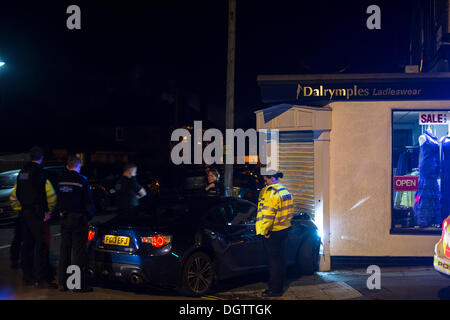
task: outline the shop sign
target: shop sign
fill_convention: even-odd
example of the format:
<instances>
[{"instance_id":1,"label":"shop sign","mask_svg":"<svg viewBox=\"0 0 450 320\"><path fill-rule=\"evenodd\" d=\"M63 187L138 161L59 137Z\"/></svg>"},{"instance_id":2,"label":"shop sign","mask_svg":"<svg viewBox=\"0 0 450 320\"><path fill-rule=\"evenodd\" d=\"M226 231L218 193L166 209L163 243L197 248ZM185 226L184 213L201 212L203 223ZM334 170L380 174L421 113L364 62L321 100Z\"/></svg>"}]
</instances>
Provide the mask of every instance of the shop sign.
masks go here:
<instances>
[{"instance_id":1,"label":"shop sign","mask_svg":"<svg viewBox=\"0 0 450 320\"><path fill-rule=\"evenodd\" d=\"M450 122L448 122L448 117L449 113L447 112L425 112L427 113L421 112L419 118L419 124L422 125L446 125Z\"/></svg>"},{"instance_id":2,"label":"shop sign","mask_svg":"<svg viewBox=\"0 0 450 320\"><path fill-rule=\"evenodd\" d=\"M265 103L281 102L290 103L305 103L316 102L320 104L327 103L334 101L369 101L404 100L408 101L415 100L450 100L450 78L438 78L436 79L401 79L397 80L391 79L376 79L364 81L360 80L336 80L324 81L318 80L292 81L288 82L280 81L261 81L259 85L261 89L262 97Z\"/></svg>"},{"instance_id":3,"label":"shop sign","mask_svg":"<svg viewBox=\"0 0 450 320\"><path fill-rule=\"evenodd\" d=\"M395 176L394 179L394 191L417 191L418 189L418 176Z\"/></svg>"}]
</instances>

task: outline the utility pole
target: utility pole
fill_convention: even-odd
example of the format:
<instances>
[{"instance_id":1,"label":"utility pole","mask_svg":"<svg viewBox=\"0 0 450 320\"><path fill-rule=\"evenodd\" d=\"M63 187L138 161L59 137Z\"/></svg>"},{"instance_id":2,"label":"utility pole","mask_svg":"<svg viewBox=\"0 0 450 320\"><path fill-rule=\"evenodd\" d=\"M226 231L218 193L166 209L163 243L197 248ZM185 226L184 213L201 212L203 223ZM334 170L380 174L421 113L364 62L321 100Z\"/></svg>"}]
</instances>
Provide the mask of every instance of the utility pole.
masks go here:
<instances>
[{"instance_id":1,"label":"utility pole","mask_svg":"<svg viewBox=\"0 0 450 320\"><path fill-rule=\"evenodd\" d=\"M226 129L234 129L234 92L235 70L235 44L236 22L236 0L229 0L228 17L228 47L227 70L227 80L226 103ZM233 164L227 164L225 161L225 171L224 180L225 188L230 196L232 192L233 174ZM226 141L225 153L234 153L234 142ZM226 160L226 156L224 153L224 160Z\"/></svg>"}]
</instances>

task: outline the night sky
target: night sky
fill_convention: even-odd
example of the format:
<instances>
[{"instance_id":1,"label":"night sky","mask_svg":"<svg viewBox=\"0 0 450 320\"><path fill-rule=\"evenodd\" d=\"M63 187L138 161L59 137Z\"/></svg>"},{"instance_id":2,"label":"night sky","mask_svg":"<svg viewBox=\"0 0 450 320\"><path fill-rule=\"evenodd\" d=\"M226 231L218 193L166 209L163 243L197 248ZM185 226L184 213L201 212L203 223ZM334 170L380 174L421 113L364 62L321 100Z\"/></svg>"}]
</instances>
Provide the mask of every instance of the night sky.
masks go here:
<instances>
[{"instance_id":1,"label":"night sky","mask_svg":"<svg viewBox=\"0 0 450 320\"><path fill-rule=\"evenodd\" d=\"M2 152L26 150L33 144L64 146L64 136L75 131L80 137L89 135L85 128L95 126L156 126L167 127L174 124L175 105L179 108L178 126L209 118L215 120L207 124L220 128L224 126L225 118L227 39L227 0L106 2L96 1L58 1L10 1L2 4L0 12L0 57L8 64L0 73ZM254 111L264 107L256 81L257 74L281 74L401 72L408 59L410 29L411 1L353 1L343 3L338 1L265 1L237 0L235 127L243 128L255 127ZM381 7L382 30L367 30L366 25L366 9L372 3ZM67 7L73 3L81 7L81 30L66 29Z\"/></svg>"}]
</instances>

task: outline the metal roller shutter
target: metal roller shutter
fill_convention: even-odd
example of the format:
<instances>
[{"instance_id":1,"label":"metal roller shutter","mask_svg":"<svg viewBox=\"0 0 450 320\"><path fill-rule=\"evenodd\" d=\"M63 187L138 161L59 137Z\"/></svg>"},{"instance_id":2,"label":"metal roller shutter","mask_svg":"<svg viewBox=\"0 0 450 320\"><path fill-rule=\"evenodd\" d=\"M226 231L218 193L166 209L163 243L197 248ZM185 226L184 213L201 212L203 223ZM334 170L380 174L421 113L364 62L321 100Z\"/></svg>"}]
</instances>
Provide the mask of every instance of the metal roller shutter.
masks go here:
<instances>
[{"instance_id":1,"label":"metal roller shutter","mask_svg":"<svg viewBox=\"0 0 450 320\"><path fill-rule=\"evenodd\" d=\"M293 194L294 202L295 213L308 213L313 219L315 214L314 174L314 145L312 132L288 132L284 133L280 133L279 148L279 167L284 176L281 182Z\"/></svg>"}]
</instances>

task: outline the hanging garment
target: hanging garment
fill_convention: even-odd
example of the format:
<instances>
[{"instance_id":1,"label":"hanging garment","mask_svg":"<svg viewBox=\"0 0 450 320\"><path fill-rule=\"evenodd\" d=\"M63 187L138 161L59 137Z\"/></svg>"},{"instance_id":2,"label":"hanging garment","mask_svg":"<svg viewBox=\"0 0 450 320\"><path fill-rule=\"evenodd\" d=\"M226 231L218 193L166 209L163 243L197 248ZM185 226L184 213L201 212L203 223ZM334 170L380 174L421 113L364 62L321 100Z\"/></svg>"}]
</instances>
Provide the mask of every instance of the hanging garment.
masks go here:
<instances>
[{"instance_id":1,"label":"hanging garment","mask_svg":"<svg viewBox=\"0 0 450 320\"><path fill-rule=\"evenodd\" d=\"M441 193L442 197L441 198L442 212L441 219L440 223L446 218L450 215L450 136L445 136L440 139L441 145Z\"/></svg>"},{"instance_id":2,"label":"hanging garment","mask_svg":"<svg viewBox=\"0 0 450 320\"><path fill-rule=\"evenodd\" d=\"M405 208L413 208L415 201L415 192L413 191L397 191L395 197L395 208L400 208L398 209ZM410 173L406 175L410 176L418 176L420 172L416 171Z\"/></svg>"},{"instance_id":3,"label":"hanging garment","mask_svg":"<svg viewBox=\"0 0 450 320\"><path fill-rule=\"evenodd\" d=\"M418 168L419 158L419 149L414 148L400 154L398 158L397 165L395 173L396 176L400 176L407 175L407 173L412 172L414 168Z\"/></svg>"},{"instance_id":4,"label":"hanging garment","mask_svg":"<svg viewBox=\"0 0 450 320\"><path fill-rule=\"evenodd\" d=\"M405 175L409 170L410 172L409 165L408 152L402 152L399 156L397 165L396 174L397 176L401 176Z\"/></svg>"},{"instance_id":5,"label":"hanging garment","mask_svg":"<svg viewBox=\"0 0 450 320\"><path fill-rule=\"evenodd\" d=\"M422 158L419 167L419 183L418 190L415 195L414 211L416 216L418 226L425 227L440 223L441 215L441 205L440 200L441 196L437 179L439 174L439 144L437 138L433 135L425 131L424 135L425 141L420 148Z\"/></svg>"}]
</instances>

